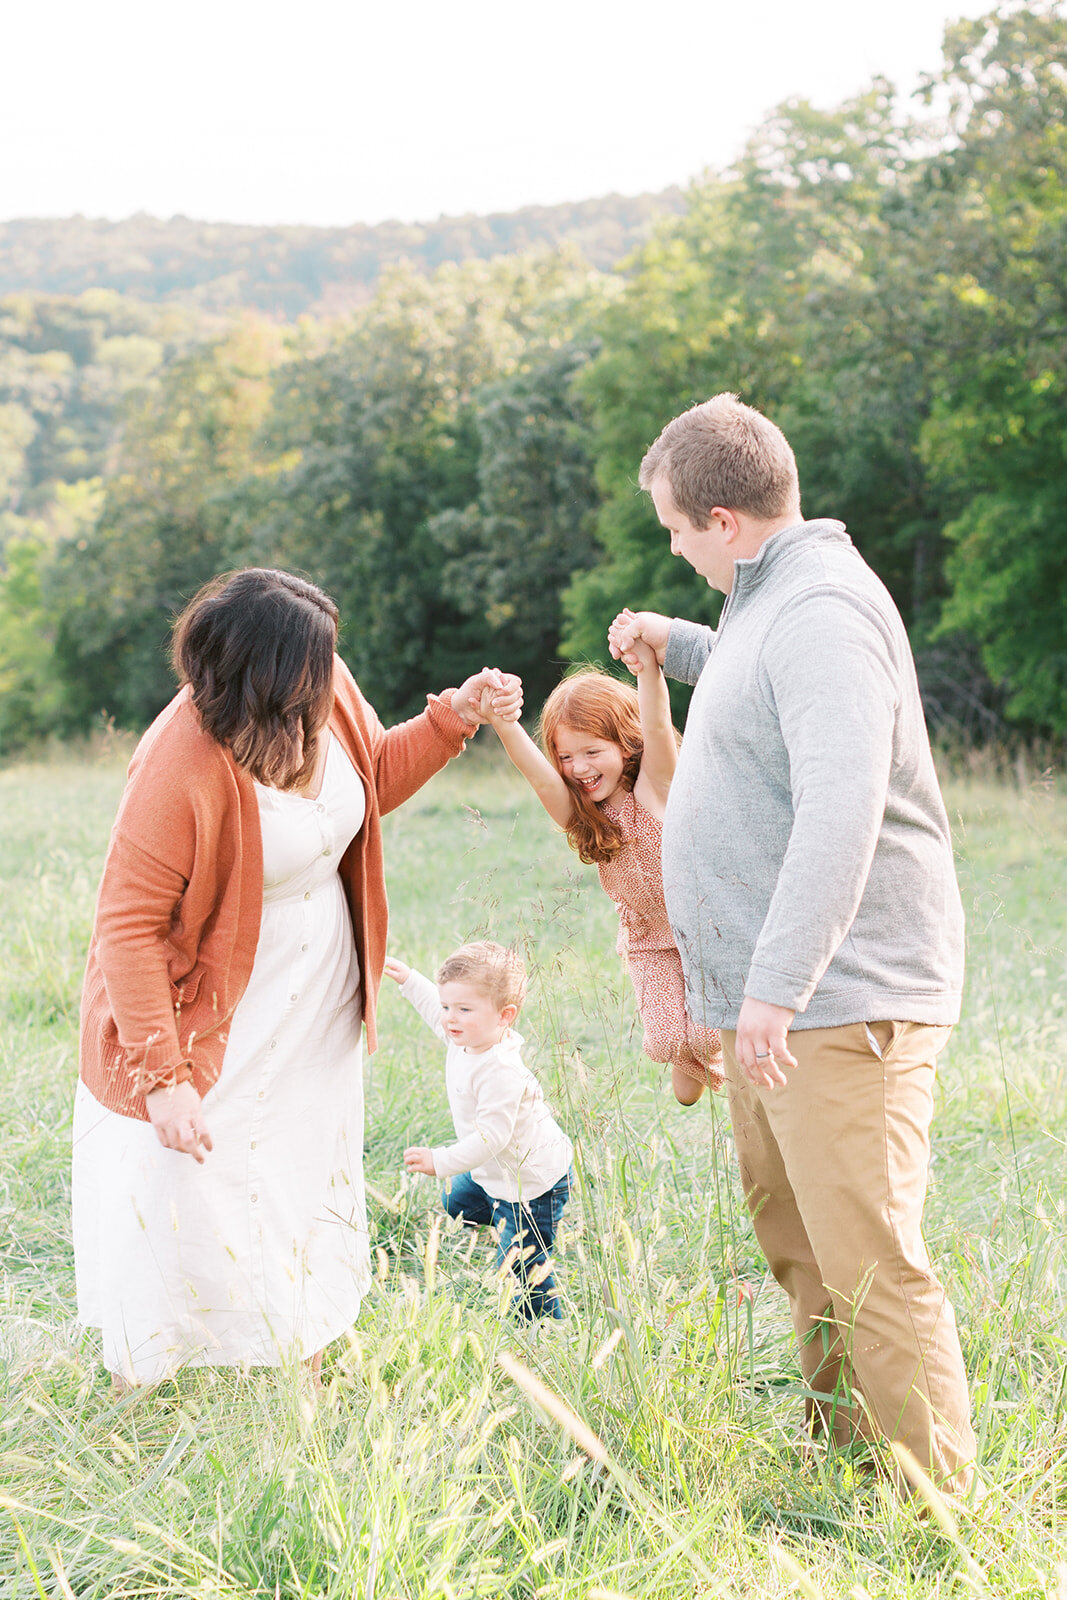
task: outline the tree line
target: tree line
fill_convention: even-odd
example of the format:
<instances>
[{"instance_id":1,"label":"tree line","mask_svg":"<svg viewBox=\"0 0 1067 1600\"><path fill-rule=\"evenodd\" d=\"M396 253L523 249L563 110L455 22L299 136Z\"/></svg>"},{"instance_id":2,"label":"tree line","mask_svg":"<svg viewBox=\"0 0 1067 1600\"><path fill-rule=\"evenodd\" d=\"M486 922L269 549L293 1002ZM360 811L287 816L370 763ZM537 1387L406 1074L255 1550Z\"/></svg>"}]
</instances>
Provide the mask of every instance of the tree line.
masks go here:
<instances>
[{"instance_id":1,"label":"tree line","mask_svg":"<svg viewBox=\"0 0 1067 1600\"><path fill-rule=\"evenodd\" d=\"M337 316L367 301L384 271L403 262L426 273L447 261L523 253L535 248L576 247L595 268L612 268L644 240L654 219L682 210L682 191L674 188L653 194L605 197L488 215L442 216L435 222L358 224L347 227L267 226L204 222L179 215L165 220L140 214L118 221L82 217L0 221L0 296L33 286L40 291L70 296L101 287L149 301L169 301L211 314L240 306L289 321L302 315Z\"/></svg>"},{"instance_id":2,"label":"tree line","mask_svg":"<svg viewBox=\"0 0 1067 1600\"><path fill-rule=\"evenodd\" d=\"M623 602L714 620L719 601L674 560L635 479L641 454L666 420L683 407L727 387L777 419L796 449L807 516L839 516L895 596L913 636L930 719L977 736L1011 724L1026 732L1067 736L1067 545L1062 534L1066 436L1067 30L1060 0L1032 0L948 28L943 68L909 116L884 80L830 113L790 100L758 130L732 173L705 176L621 269L598 270L573 248L441 265L431 276L398 266L347 319L285 326L248 316L207 329L176 308L138 306L121 297L9 298L0 313L0 728L5 747L84 730L102 713L142 726L171 692L163 648L171 616L206 576L241 563L304 570L339 600L345 657L384 716L400 716L485 657L525 674L534 702L569 660L604 657L604 626Z\"/></svg>"}]
</instances>

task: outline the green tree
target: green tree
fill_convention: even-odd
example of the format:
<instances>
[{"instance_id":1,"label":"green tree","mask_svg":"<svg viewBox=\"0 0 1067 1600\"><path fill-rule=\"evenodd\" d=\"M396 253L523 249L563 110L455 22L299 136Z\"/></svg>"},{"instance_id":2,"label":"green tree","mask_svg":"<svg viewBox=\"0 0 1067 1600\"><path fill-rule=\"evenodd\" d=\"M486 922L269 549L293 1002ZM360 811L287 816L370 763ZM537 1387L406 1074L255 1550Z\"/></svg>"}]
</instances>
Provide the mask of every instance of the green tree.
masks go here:
<instances>
[{"instance_id":1,"label":"green tree","mask_svg":"<svg viewBox=\"0 0 1067 1600\"><path fill-rule=\"evenodd\" d=\"M225 336L176 361L129 418L116 473L109 478L98 523L90 533L61 545L50 585L58 613L55 650L59 671L66 685L66 717L71 726L82 726L103 710L127 727L143 726L168 699L174 688L165 650L173 617L201 584L216 573L244 561L245 524L238 513L249 495L242 485L271 475L274 463L259 454L259 438L273 395L273 372L284 345L278 329L246 321Z\"/></svg>"},{"instance_id":2,"label":"green tree","mask_svg":"<svg viewBox=\"0 0 1067 1600\"><path fill-rule=\"evenodd\" d=\"M871 327L870 288L885 258L887 229L879 209L886 193L905 182L908 168L904 134L894 121L892 89L882 81L834 113L820 113L801 101L786 103L753 139L732 179L703 182L690 192L686 216L662 228L636 259L626 291L608 307L598 327L603 347L582 385L592 413L598 479L605 502L596 528L606 559L575 581L566 599L570 626L565 645L573 654L602 654L605 623L622 603L649 605L711 621L719 614L719 597L701 594L673 559L646 500L636 492L637 469L644 450L671 416L712 393L728 388L779 419L796 446L809 514L849 515L853 505L866 512L866 547L886 542L882 526L870 527L869 475L872 457L881 461L879 486L887 491L877 510L889 528L898 526L904 475L893 470L916 442L894 432L893 423L909 411L910 395L890 401L888 422L868 400L869 383L840 381L842 370L885 360Z\"/></svg>"},{"instance_id":3,"label":"green tree","mask_svg":"<svg viewBox=\"0 0 1067 1600\"><path fill-rule=\"evenodd\" d=\"M573 381L588 361L588 348L571 341L560 346L530 351L513 376L479 390L475 417L478 439L477 500L464 509L440 512L429 527L446 558L442 571L442 593L480 633L484 653L524 678L528 705L545 695L558 678L562 592L575 573L589 567L597 556L591 529L598 501L589 448L589 428Z\"/></svg>"},{"instance_id":4,"label":"green tree","mask_svg":"<svg viewBox=\"0 0 1067 1600\"><path fill-rule=\"evenodd\" d=\"M582 466L566 415L550 419L538 391L545 382L560 396L568 355L523 378L528 349L565 337L589 271L572 259L546 257L442 269L429 282L409 272L395 274L340 336L288 369L273 422L275 448L296 458L280 485L274 507L257 528L255 547L263 559L304 568L337 598L343 617L342 650L371 700L387 715L407 714L423 703L426 690L459 680L495 646L509 656L513 632L523 651L529 643L516 611L527 581L516 571L514 544L499 551L511 574L497 575L492 550L507 515L507 540L520 540L553 493L577 492ZM537 561L544 572L568 571L568 556L548 549L568 532L559 517L543 531ZM510 462L495 461L510 410L526 384L524 438L509 442ZM501 479L511 463L525 476L517 491L532 498L528 512L517 510ZM539 452L553 447L563 452L554 481ZM463 581L469 536L472 579Z\"/></svg>"},{"instance_id":5,"label":"green tree","mask_svg":"<svg viewBox=\"0 0 1067 1600\"><path fill-rule=\"evenodd\" d=\"M0 754L8 755L66 726L66 690L55 654L56 621L50 582L57 547L64 542L77 543L94 525L103 493L99 478L72 485L60 485L44 516L19 520L17 531L6 540L0 575Z\"/></svg>"},{"instance_id":6,"label":"green tree","mask_svg":"<svg viewBox=\"0 0 1067 1600\"><path fill-rule=\"evenodd\" d=\"M977 640L988 673L1008 690L1008 715L1067 734L1067 565L1062 529L1062 506L1067 483L1067 299L1063 282L1067 229L1067 27L1060 4L1009 7L949 30L942 87L951 93L953 144L932 164L930 178L943 196L945 267L938 298L943 346L932 375L933 401L922 439L926 463L954 511L946 529L951 596L944 608L942 631L964 630Z\"/></svg>"}]
</instances>

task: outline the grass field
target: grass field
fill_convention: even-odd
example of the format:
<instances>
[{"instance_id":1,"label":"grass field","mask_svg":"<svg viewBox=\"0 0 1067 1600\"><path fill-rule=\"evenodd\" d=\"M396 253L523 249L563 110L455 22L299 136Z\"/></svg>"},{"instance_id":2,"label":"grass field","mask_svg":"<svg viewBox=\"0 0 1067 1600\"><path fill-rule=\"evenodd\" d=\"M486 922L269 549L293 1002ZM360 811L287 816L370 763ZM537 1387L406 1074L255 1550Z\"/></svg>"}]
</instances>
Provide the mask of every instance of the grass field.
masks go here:
<instances>
[{"instance_id":1,"label":"grass field","mask_svg":"<svg viewBox=\"0 0 1067 1600\"><path fill-rule=\"evenodd\" d=\"M337 1600L727 1596L921 1597L977 1594L1067 1599L1067 1266L1066 1262L1067 792L1048 783L949 782L970 940L967 1013L943 1061L927 1234L958 1310L988 1491L980 1510L927 1518L833 1456L801 1463L791 1442L800 1410L783 1296L768 1280L735 1184L723 1106L676 1107L662 1072L641 1058L628 986L614 953L614 910L511 772L477 747L387 822L394 952L427 970L461 938L484 933L525 945L533 978L523 1029L551 1100L579 1146L578 1187L565 1219L558 1264L570 1314L564 1324L522 1331L500 1314L490 1245L439 1227L434 1184L402 1175L400 1149L448 1135L440 1050L395 992L383 997L383 1045L368 1067L367 1162L378 1278L352 1336L329 1354L320 1398L293 1372L189 1373L156 1394L115 1400L89 1341L76 1333L68 1206L68 1159L80 976L104 845L123 777L120 754L0 770L0 1017L0 1596Z\"/></svg>"}]
</instances>

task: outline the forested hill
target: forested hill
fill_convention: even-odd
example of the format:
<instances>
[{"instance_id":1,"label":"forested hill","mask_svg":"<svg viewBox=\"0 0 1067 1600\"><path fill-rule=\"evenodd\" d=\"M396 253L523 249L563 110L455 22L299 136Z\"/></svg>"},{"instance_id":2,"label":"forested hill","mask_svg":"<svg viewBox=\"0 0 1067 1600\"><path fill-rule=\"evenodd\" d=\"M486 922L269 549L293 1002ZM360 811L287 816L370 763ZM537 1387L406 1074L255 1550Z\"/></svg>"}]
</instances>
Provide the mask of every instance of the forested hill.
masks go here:
<instances>
[{"instance_id":1,"label":"forested hill","mask_svg":"<svg viewBox=\"0 0 1067 1600\"><path fill-rule=\"evenodd\" d=\"M644 450L672 414L727 387L780 421L796 452L808 515L839 517L897 602L911 633L929 717L952 738L1067 735L1067 431L1067 0L1006 0L994 13L950 25L935 89L948 107L943 127L903 116L887 81L828 112L791 100L764 120L730 174L710 174L653 226L654 197L435 224L424 229L300 230L151 222L9 225L0 242L19 240L21 266L0 274L0 753L86 730L103 715L143 728L174 689L165 649L171 619L204 580L231 567L268 564L305 572L336 598L345 622L340 646L368 697L387 721L418 711L427 691L489 660L523 674L531 708L558 678L561 660L605 659L604 626L623 604L714 622L718 598L675 558L634 478ZM588 263L635 244L625 272Z\"/></svg>"},{"instance_id":2,"label":"forested hill","mask_svg":"<svg viewBox=\"0 0 1067 1600\"><path fill-rule=\"evenodd\" d=\"M141 214L116 222L79 216L66 219L24 219L0 223L0 295L28 291L75 295L91 288L107 288L148 301L169 301L213 311L245 306L278 318L343 313L368 300L384 268L403 260L428 272L445 262L484 258L573 244L594 267L611 268L643 242L654 219L684 211L683 191L676 189L630 197L616 195L553 206L531 206L509 213L440 218L434 222L409 225L394 221L341 228L213 224L178 216L163 220Z\"/></svg>"}]
</instances>

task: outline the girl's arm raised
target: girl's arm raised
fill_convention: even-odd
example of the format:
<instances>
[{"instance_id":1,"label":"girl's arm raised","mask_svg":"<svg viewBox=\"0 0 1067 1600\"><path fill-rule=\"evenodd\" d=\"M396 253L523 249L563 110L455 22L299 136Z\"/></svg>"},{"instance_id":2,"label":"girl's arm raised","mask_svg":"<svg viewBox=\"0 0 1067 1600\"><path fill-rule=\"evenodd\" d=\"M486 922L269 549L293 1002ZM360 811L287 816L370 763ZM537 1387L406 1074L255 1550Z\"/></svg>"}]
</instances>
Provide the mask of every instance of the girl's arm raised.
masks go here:
<instances>
[{"instance_id":1,"label":"girl's arm raised","mask_svg":"<svg viewBox=\"0 0 1067 1600\"><path fill-rule=\"evenodd\" d=\"M640 717L644 744L640 770L635 789L636 797L644 803L640 789L650 793L660 805L665 804L677 763L678 749L671 717L671 710L667 684L655 653L643 640L636 640L631 647L636 675Z\"/></svg>"},{"instance_id":2,"label":"girl's arm raised","mask_svg":"<svg viewBox=\"0 0 1067 1600\"><path fill-rule=\"evenodd\" d=\"M573 816L573 800L564 780L517 721L504 721L496 716L486 694L483 698L483 715L487 715L511 762L527 781L550 816L561 827L566 827Z\"/></svg>"}]
</instances>

